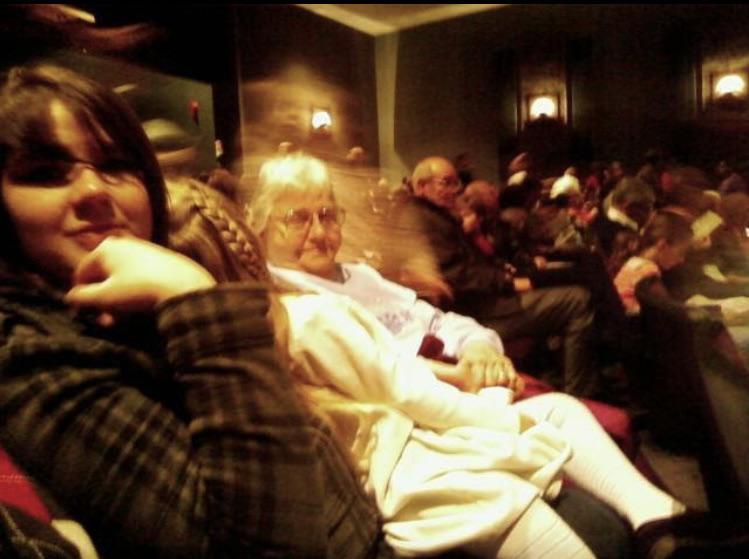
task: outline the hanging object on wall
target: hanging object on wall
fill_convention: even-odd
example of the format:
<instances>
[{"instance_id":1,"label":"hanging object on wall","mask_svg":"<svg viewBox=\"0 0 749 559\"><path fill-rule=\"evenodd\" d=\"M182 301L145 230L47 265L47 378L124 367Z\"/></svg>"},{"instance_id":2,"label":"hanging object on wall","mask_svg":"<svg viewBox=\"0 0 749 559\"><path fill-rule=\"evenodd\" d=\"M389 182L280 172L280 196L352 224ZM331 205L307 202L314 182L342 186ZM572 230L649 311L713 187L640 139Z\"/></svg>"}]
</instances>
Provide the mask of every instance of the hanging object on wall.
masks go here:
<instances>
[{"instance_id":1,"label":"hanging object on wall","mask_svg":"<svg viewBox=\"0 0 749 559\"><path fill-rule=\"evenodd\" d=\"M329 111L326 109L313 107L311 111L311 130L313 134L320 135L328 135L331 133L332 123L332 118Z\"/></svg>"},{"instance_id":2,"label":"hanging object on wall","mask_svg":"<svg viewBox=\"0 0 749 559\"><path fill-rule=\"evenodd\" d=\"M198 126L200 125L199 119L199 115L200 107L199 102L195 100L191 100L189 103L189 109L191 118L194 123Z\"/></svg>"},{"instance_id":3,"label":"hanging object on wall","mask_svg":"<svg viewBox=\"0 0 749 559\"><path fill-rule=\"evenodd\" d=\"M536 96L529 96L528 101L529 107L528 111L530 120L534 120L540 118L557 118L559 107L558 95L538 95Z\"/></svg>"},{"instance_id":4,"label":"hanging object on wall","mask_svg":"<svg viewBox=\"0 0 749 559\"><path fill-rule=\"evenodd\" d=\"M728 111L740 111L746 108L747 100L747 75L745 71L731 71L722 73L715 73L710 75L711 88L710 95L712 104L718 109Z\"/></svg>"},{"instance_id":5,"label":"hanging object on wall","mask_svg":"<svg viewBox=\"0 0 749 559\"><path fill-rule=\"evenodd\" d=\"M746 96L746 81L745 77L737 73L727 73L729 74L720 75L715 78L715 82L714 93L716 97L720 98L725 96L740 97Z\"/></svg>"},{"instance_id":6,"label":"hanging object on wall","mask_svg":"<svg viewBox=\"0 0 749 559\"><path fill-rule=\"evenodd\" d=\"M709 118L714 118L720 121L734 121L738 119L746 120L749 116L749 44L741 44L728 45L711 45L704 48L701 58L697 63L696 72L698 97L700 112Z\"/></svg>"},{"instance_id":7,"label":"hanging object on wall","mask_svg":"<svg viewBox=\"0 0 749 559\"><path fill-rule=\"evenodd\" d=\"M518 117L519 133L530 122L543 118L557 120L565 125L569 123L566 69L564 61L553 57L546 53L523 53L519 67L518 104Z\"/></svg>"}]
</instances>

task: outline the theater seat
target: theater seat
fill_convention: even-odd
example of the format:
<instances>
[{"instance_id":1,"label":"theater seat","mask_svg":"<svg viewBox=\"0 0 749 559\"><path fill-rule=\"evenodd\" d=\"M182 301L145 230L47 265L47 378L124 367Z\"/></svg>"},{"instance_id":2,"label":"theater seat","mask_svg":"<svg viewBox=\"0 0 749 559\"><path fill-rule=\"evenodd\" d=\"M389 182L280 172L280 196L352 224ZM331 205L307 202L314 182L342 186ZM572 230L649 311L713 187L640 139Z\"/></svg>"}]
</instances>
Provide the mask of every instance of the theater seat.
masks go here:
<instances>
[{"instance_id":1,"label":"theater seat","mask_svg":"<svg viewBox=\"0 0 749 559\"><path fill-rule=\"evenodd\" d=\"M0 446L0 503L14 507L32 517L44 522L51 522L51 516L47 508L38 495L30 478L21 472L5 451Z\"/></svg>"}]
</instances>

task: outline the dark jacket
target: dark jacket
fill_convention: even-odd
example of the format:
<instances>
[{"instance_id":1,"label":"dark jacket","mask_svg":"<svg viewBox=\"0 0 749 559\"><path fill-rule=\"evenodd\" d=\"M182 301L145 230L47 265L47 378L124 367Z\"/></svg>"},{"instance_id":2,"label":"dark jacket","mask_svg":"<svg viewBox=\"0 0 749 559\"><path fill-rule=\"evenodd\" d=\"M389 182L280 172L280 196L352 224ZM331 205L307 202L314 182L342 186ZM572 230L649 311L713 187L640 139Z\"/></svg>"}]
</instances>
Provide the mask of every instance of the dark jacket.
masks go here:
<instances>
[{"instance_id":1,"label":"dark jacket","mask_svg":"<svg viewBox=\"0 0 749 559\"><path fill-rule=\"evenodd\" d=\"M50 292L0 278L0 442L22 468L50 491L57 502L87 529L102 557L300 557L361 558L375 556L381 543L377 511L363 493L325 423L310 417L295 397L288 374L275 360L272 330L266 320L268 301L263 285L230 284L172 299L156 308L154 324L145 320L112 330L102 330L87 316L75 313Z\"/></svg>"},{"instance_id":2,"label":"dark jacket","mask_svg":"<svg viewBox=\"0 0 749 559\"><path fill-rule=\"evenodd\" d=\"M464 235L461 225L444 210L422 199L415 199L413 202L421 229L420 233L426 236L442 274L453 290L454 297L453 310L478 317L486 306L487 297L493 300L493 312L501 315L520 311L520 301L514 290L512 278L507 272L503 260L485 255Z\"/></svg>"}]
</instances>

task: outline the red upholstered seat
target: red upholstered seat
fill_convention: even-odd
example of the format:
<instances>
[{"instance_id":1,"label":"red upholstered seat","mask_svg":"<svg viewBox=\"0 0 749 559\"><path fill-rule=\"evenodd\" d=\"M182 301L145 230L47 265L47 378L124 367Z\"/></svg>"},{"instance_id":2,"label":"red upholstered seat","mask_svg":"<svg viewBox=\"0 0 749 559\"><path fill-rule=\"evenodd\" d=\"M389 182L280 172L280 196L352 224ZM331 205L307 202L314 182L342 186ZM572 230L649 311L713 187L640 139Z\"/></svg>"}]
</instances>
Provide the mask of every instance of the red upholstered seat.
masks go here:
<instances>
[{"instance_id":1,"label":"red upholstered seat","mask_svg":"<svg viewBox=\"0 0 749 559\"><path fill-rule=\"evenodd\" d=\"M39 497L31 480L17 468L4 449L0 447L0 503L13 506L30 516L44 522L50 522L52 518L47 508Z\"/></svg>"},{"instance_id":2,"label":"red upholstered seat","mask_svg":"<svg viewBox=\"0 0 749 559\"><path fill-rule=\"evenodd\" d=\"M633 432L630 416L624 409L590 399L583 398L579 399L585 404L604 429L615 441L630 460L634 461L637 453L637 446ZM456 359L444 356L442 352L444 345L441 340L431 335L425 335L418 353L425 357L442 361L455 363ZM556 391L552 386L536 378L526 374L519 373L525 382L525 389L516 400L520 400L541 394ZM520 339L513 348L518 351L530 350L526 345L528 339Z\"/></svg>"}]
</instances>

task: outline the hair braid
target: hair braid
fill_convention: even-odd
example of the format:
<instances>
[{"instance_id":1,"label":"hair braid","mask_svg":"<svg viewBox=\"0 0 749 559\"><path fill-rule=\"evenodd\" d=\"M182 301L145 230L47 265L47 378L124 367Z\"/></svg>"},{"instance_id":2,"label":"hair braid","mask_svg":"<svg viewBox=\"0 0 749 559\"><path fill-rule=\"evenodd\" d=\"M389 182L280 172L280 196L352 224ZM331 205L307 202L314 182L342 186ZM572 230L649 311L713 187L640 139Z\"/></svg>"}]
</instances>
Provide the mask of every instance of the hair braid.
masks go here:
<instances>
[{"instance_id":1,"label":"hair braid","mask_svg":"<svg viewBox=\"0 0 749 559\"><path fill-rule=\"evenodd\" d=\"M172 201L172 217L171 238L173 247L197 260L203 265L220 281L227 281L248 279L269 280L268 274L258 241L243 220L242 214L228 198L204 184L192 179L169 183L169 189Z\"/></svg>"}]
</instances>

